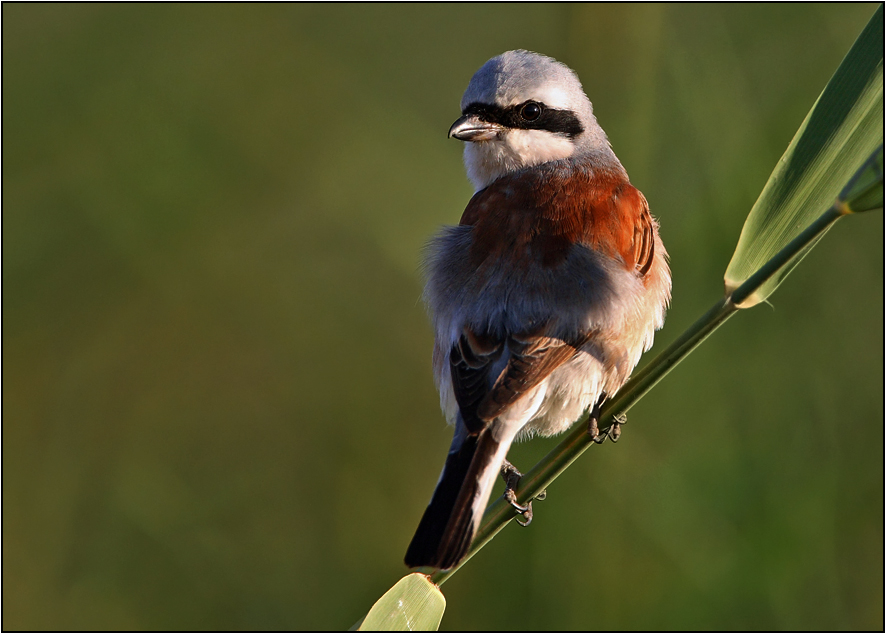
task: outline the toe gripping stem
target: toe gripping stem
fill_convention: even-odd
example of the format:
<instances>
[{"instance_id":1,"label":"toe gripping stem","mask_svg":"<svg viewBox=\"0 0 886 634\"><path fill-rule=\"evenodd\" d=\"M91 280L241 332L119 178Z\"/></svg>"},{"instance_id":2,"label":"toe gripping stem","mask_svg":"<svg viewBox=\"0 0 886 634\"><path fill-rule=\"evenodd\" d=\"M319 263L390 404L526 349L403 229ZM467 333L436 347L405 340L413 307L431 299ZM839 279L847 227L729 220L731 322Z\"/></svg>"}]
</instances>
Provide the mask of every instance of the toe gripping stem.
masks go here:
<instances>
[{"instance_id":1,"label":"toe gripping stem","mask_svg":"<svg viewBox=\"0 0 886 634\"><path fill-rule=\"evenodd\" d=\"M504 460L501 468L501 474L506 486L504 494L505 499L523 518L522 522L518 517L516 520L521 526L528 526L531 522L533 518L532 503L531 499L525 506L518 504L516 497L516 489L523 474L511 463L507 460ZM543 491L534 498L537 500L543 500L546 496L546 491Z\"/></svg>"},{"instance_id":2,"label":"toe gripping stem","mask_svg":"<svg viewBox=\"0 0 886 634\"><path fill-rule=\"evenodd\" d=\"M613 422L601 432L598 427L601 414L601 406L606 397L604 393L592 409L589 416L587 432L595 443L600 444L608 438L613 442L617 442L621 434L621 426L627 422L626 414L621 413L612 417Z\"/></svg>"}]
</instances>

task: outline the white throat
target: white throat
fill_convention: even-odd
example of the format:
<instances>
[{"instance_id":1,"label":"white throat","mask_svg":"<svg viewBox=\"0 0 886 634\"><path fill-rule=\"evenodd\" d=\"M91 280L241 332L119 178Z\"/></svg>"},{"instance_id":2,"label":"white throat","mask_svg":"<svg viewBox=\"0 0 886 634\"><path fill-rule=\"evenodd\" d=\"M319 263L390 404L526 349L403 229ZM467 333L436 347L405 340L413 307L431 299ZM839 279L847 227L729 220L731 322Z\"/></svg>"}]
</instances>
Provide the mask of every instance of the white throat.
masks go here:
<instances>
[{"instance_id":1,"label":"white throat","mask_svg":"<svg viewBox=\"0 0 886 634\"><path fill-rule=\"evenodd\" d=\"M464 151L464 161L468 177L478 192L500 177L520 169L572 156L575 150L574 142L567 137L542 130L528 130L512 129L500 132L496 138L488 141L467 142Z\"/></svg>"}]
</instances>

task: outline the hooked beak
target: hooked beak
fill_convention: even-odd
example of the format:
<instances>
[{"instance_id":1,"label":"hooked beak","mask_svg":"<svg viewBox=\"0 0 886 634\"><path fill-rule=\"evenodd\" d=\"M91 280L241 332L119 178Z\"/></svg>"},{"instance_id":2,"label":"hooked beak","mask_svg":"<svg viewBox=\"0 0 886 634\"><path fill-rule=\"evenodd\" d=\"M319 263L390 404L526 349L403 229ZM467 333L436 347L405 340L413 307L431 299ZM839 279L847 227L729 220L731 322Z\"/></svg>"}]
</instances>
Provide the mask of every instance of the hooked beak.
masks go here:
<instances>
[{"instance_id":1,"label":"hooked beak","mask_svg":"<svg viewBox=\"0 0 886 634\"><path fill-rule=\"evenodd\" d=\"M448 136L459 140L472 142L487 141L495 138L502 128L500 125L480 120L476 114L468 114L461 117L453 123L449 131Z\"/></svg>"}]
</instances>

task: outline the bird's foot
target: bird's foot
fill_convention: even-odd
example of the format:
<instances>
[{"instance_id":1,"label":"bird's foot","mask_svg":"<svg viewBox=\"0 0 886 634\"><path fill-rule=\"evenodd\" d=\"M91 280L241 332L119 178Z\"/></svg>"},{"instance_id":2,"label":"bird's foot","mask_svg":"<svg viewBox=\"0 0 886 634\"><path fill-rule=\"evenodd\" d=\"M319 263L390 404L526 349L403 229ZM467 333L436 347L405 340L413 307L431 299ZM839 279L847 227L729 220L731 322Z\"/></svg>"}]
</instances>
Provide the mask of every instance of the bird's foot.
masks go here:
<instances>
[{"instance_id":1,"label":"bird's foot","mask_svg":"<svg viewBox=\"0 0 886 634\"><path fill-rule=\"evenodd\" d=\"M595 443L600 444L605 440L605 435L600 433L599 426L599 421L601 414L601 405L606 396L602 394L600 398L590 411L589 415L587 433Z\"/></svg>"},{"instance_id":2,"label":"bird's foot","mask_svg":"<svg viewBox=\"0 0 886 634\"><path fill-rule=\"evenodd\" d=\"M609 437L612 442L616 442L619 440L621 433L621 426L627 423L627 417L625 413L620 413L620 414L613 416L613 423L605 430L604 435Z\"/></svg>"},{"instance_id":3,"label":"bird's foot","mask_svg":"<svg viewBox=\"0 0 886 634\"><path fill-rule=\"evenodd\" d=\"M600 444L604 442L607 437L613 442L617 442L621 434L621 426L627 422L626 414L621 413L612 417L613 421L610 426L605 429L601 432L599 429L599 421L601 414L601 405L606 397L604 393L592 409L589 416L587 433L595 443Z\"/></svg>"},{"instance_id":4,"label":"bird's foot","mask_svg":"<svg viewBox=\"0 0 886 634\"><path fill-rule=\"evenodd\" d=\"M511 463L507 460L504 460L501 468L501 476L505 482L506 488L504 494L505 499L516 511L522 515L523 520L519 519L515 520L522 526L528 526L531 522L533 518L532 501L529 501L525 506L518 503L516 497L516 488L523 474ZM546 491L543 491L534 498L542 501L546 496Z\"/></svg>"}]
</instances>

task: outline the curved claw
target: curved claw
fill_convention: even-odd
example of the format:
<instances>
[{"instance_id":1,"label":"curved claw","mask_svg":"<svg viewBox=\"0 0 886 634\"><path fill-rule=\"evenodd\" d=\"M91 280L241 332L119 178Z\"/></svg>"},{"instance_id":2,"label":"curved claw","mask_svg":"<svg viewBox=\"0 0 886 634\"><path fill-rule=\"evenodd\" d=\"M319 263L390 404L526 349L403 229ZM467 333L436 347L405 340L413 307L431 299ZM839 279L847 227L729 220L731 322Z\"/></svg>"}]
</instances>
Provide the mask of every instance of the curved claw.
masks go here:
<instances>
[{"instance_id":1,"label":"curved claw","mask_svg":"<svg viewBox=\"0 0 886 634\"><path fill-rule=\"evenodd\" d=\"M515 521L523 527L528 526L532 521L533 517L532 506L531 502L526 506L526 510L522 512L522 517L526 520L522 522L519 517L515 517ZM519 508L518 506L514 508Z\"/></svg>"},{"instance_id":2,"label":"curved claw","mask_svg":"<svg viewBox=\"0 0 886 634\"><path fill-rule=\"evenodd\" d=\"M506 500L513 508L519 512L524 514L529 512L531 517L531 502L525 506L520 505L516 500L516 495L514 489L508 488L505 492L504 496Z\"/></svg>"}]
</instances>

